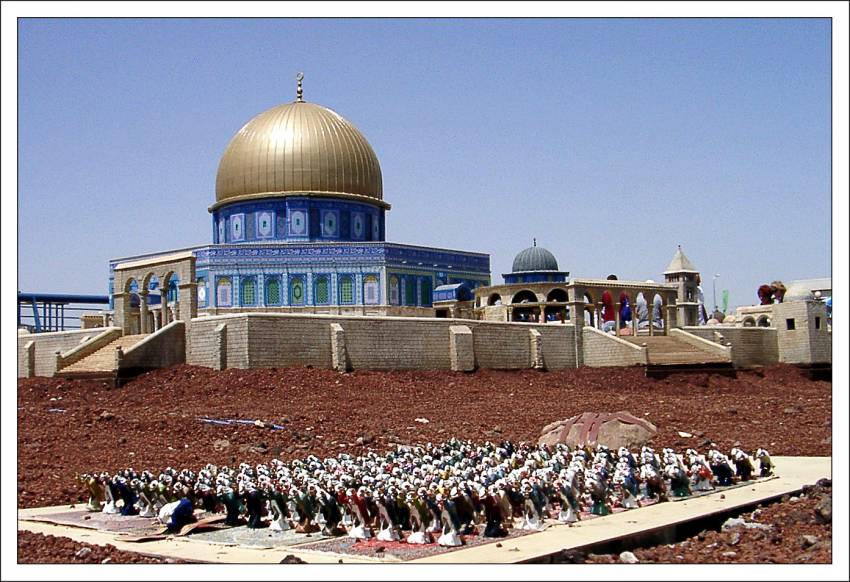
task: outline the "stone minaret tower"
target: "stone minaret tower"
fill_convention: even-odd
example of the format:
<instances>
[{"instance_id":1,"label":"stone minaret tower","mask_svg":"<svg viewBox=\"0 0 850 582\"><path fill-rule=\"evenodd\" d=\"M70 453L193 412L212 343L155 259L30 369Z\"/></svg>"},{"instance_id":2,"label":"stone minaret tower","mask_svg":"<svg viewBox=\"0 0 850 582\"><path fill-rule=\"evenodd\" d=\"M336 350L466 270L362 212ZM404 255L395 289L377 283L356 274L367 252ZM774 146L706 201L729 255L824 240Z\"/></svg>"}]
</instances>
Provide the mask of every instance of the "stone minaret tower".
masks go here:
<instances>
[{"instance_id":1,"label":"stone minaret tower","mask_svg":"<svg viewBox=\"0 0 850 582\"><path fill-rule=\"evenodd\" d=\"M677 312L677 327L698 325L697 279L699 273L691 262L685 255L680 244L676 253L664 273L666 283L675 283L678 287Z\"/></svg>"}]
</instances>

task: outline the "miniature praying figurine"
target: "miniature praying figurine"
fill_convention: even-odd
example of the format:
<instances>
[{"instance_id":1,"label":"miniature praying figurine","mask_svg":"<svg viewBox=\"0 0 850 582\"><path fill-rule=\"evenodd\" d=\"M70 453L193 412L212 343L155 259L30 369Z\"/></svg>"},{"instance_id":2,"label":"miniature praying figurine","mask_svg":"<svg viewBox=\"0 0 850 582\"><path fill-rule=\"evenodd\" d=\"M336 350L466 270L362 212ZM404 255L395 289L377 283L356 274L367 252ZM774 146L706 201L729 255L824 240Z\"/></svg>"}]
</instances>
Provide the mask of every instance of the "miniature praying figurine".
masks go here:
<instances>
[{"instance_id":1,"label":"miniature praying figurine","mask_svg":"<svg viewBox=\"0 0 850 582\"><path fill-rule=\"evenodd\" d=\"M591 513L597 515L602 516L610 514L611 510L607 503L608 487L604 480L598 473L592 471L587 474L585 483L591 497L592 503Z\"/></svg>"},{"instance_id":2,"label":"miniature praying figurine","mask_svg":"<svg viewBox=\"0 0 850 582\"><path fill-rule=\"evenodd\" d=\"M234 491L227 482L223 482L228 484L219 485L217 492L220 502L224 505L226 512L225 525L234 526L240 525L240 515L242 510L241 501Z\"/></svg>"},{"instance_id":3,"label":"miniature praying figurine","mask_svg":"<svg viewBox=\"0 0 850 582\"><path fill-rule=\"evenodd\" d=\"M524 497L523 508L523 522L521 529L526 530L543 531L543 517L540 512L532 497L532 486L528 483L522 484L522 493Z\"/></svg>"},{"instance_id":4,"label":"miniature praying figurine","mask_svg":"<svg viewBox=\"0 0 850 582\"><path fill-rule=\"evenodd\" d=\"M490 486L486 491L483 487L479 490L478 495L484 510L486 523L483 535L486 537L504 537L508 535L508 531L502 526L504 519L501 506L494 487Z\"/></svg>"},{"instance_id":5,"label":"miniature praying figurine","mask_svg":"<svg viewBox=\"0 0 850 582\"><path fill-rule=\"evenodd\" d=\"M625 509L631 509L639 507L637 496L639 493L639 486L633 472L632 468L625 462L620 462L614 476L614 481L618 495L620 505Z\"/></svg>"},{"instance_id":6,"label":"miniature praying figurine","mask_svg":"<svg viewBox=\"0 0 850 582\"><path fill-rule=\"evenodd\" d=\"M252 484L248 484L244 492L246 510L248 514L248 519L247 528L256 529L263 527L262 518L264 503L265 499L261 490L257 488Z\"/></svg>"},{"instance_id":7,"label":"miniature praying figurine","mask_svg":"<svg viewBox=\"0 0 850 582\"><path fill-rule=\"evenodd\" d=\"M336 537L344 534L345 532L341 525L342 517L342 512L335 496L332 495L323 489L319 488L318 498L320 506L320 513L324 519L324 524L321 532L325 535Z\"/></svg>"},{"instance_id":8,"label":"miniature praying figurine","mask_svg":"<svg viewBox=\"0 0 850 582\"><path fill-rule=\"evenodd\" d=\"M563 480L560 479L555 481L555 485L560 501L560 508L558 520L564 523L574 523L580 520L578 500L575 488L575 472L567 471Z\"/></svg>"},{"instance_id":9,"label":"miniature praying figurine","mask_svg":"<svg viewBox=\"0 0 850 582\"><path fill-rule=\"evenodd\" d=\"M703 458L693 449L688 449L686 452L688 460L688 469L691 479L691 491L709 491L714 489L712 482L713 475L711 470Z\"/></svg>"},{"instance_id":10,"label":"miniature praying figurine","mask_svg":"<svg viewBox=\"0 0 850 582\"><path fill-rule=\"evenodd\" d=\"M440 493L436 497L437 504L440 509L440 519L442 527L442 535L438 538L437 543L442 546L455 547L463 545L463 542L458 532L457 516L453 514L453 503L449 500L445 499Z\"/></svg>"},{"instance_id":11,"label":"miniature praying figurine","mask_svg":"<svg viewBox=\"0 0 850 582\"><path fill-rule=\"evenodd\" d=\"M352 489L348 490L347 495L349 499L349 508L353 517L354 525L350 530L348 534L350 538L367 540L374 536L368 524L368 513L365 502L364 496L366 493L366 488L362 485L356 492Z\"/></svg>"},{"instance_id":12,"label":"miniature praying figurine","mask_svg":"<svg viewBox=\"0 0 850 582\"><path fill-rule=\"evenodd\" d=\"M103 507L104 490L99 481L97 476L85 473L77 476L77 484L85 485L88 491L88 500L86 506L86 510L94 512L98 512L102 511Z\"/></svg>"},{"instance_id":13,"label":"miniature praying figurine","mask_svg":"<svg viewBox=\"0 0 850 582\"><path fill-rule=\"evenodd\" d=\"M709 465L711 470L717 481L718 486L731 486L734 482L734 472L728 458L720 452L716 450L712 450L709 454Z\"/></svg>"},{"instance_id":14,"label":"miniature praying figurine","mask_svg":"<svg viewBox=\"0 0 850 582\"><path fill-rule=\"evenodd\" d=\"M774 466L770 458L768 451L762 448L758 448L754 457L760 462L760 477L763 478L773 475L773 470Z\"/></svg>"},{"instance_id":15,"label":"miniature praying figurine","mask_svg":"<svg viewBox=\"0 0 850 582\"><path fill-rule=\"evenodd\" d=\"M374 498L378 507L378 520L379 532L376 537L381 541L401 541L401 536L390 514L390 503L387 496L383 495L379 492Z\"/></svg>"},{"instance_id":16,"label":"miniature praying figurine","mask_svg":"<svg viewBox=\"0 0 850 582\"><path fill-rule=\"evenodd\" d=\"M281 480L278 484L274 486L268 495L272 517L269 528L275 531L287 531L291 529L289 523L288 494L285 481Z\"/></svg>"},{"instance_id":17,"label":"miniature praying figurine","mask_svg":"<svg viewBox=\"0 0 850 582\"><path fill-rule=\"evenodd\" d=\"M409 544L416 544L418 545L432 543L433 539L430 533L426 531L426 522L430 516L430 512L421 497L414 497L412 493L407 493L406 498L406 502L410 511L410 523L412 532L405 541ZM422 492L424 495L424 488Z\"/></svg>"},{"instance_id":18,"label":"miniature praying figurine","mask_svg":"<svg viewBox=\"0 0 850 582\"><path fill-rule=\"evenodd\" d=\"M670 489L675 497L683 497L691 495L690 484L689 478L686 471L679 465L671 463L666 466L665 471L665 476L670 482Z\"/></svg>"},{"instance_id":19,"label":"miniature praying figurine","mask_svg":"<svg viewBox=\"0 0 850 582\"><path fill-rule=\"evenodd\" d=\"M746 452L738 448L733 448L730 452L730 456L735 464L736 470L736 475L740 481L748 481L751 479L754 468L749 457Z\"/></svg>"},{"instance_id":20,"label":"miniature praying figurine","mask_svg":"<svg viewBox=\"0 0 850 582\"><path fill-rule=\"evenodd\" d=\"M652 464L644 464L641 468L640 478L645 488L645 492L644 497L648 499L656 499L660 502L668 501L667 490L666 484L664 480Z\"/></svg>"},{"instance_id":21,"label":"miniature praying figurine","mask_svg":"<svg viewBox=\"0 0 850 582\"><path fill-rule=\"evenodd\" d=\"M177 501L171 502L163 506L160 510L158 516L159 521L168 527L169 531L174 532L178 532L186 525L195 521L194 512L194 507L191 501L188 497L183 497Z\"/></svg>"},{"instance_id":22,"label":"miniature praying figurine","mask_svg":"<svg viewBox=\"0 0 850 582\"><path fill-rule=\"evenodd\" d=\"M101 512L109 514L116 514L120 512L116 504L119 497L119 494L111 476L106 472L102 472L100 475L100 481L103 486L106 501Z\"/></svg>"}]
</instances>

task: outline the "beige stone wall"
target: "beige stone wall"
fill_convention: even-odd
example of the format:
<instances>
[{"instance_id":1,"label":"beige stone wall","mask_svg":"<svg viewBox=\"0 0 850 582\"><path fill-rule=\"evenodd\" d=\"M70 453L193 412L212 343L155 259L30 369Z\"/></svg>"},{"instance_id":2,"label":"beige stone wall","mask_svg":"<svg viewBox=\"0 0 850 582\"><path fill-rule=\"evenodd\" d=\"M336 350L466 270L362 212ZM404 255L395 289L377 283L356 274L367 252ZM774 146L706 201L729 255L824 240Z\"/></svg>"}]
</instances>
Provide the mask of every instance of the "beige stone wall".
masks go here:
<instances>
[{"instance_id":1,"label":"beige stone wall","mask_svg":"<svg viewBox=\"0 0 850 582\"><path fill-rule=\"evenodd\" d=\"M76 347L86 339L98 334L101 330L94 331L82 329L68 331L18 335L17 345L18 353L18 377L25 377L27 372L25 345L31 341L35 342L35 361L34 372L36 376L54 376L56 369L55 351L66 352Z\"/></svg>"},{"instance_id":2,"label":"beige stone wall","mask_svg":"<svg viewBox=\"0 0 850 582\"><path fill-rule=\"evenodd\" d=\"M181 321L174 321L134 345L124 353L121 362L121 369L130 369L135 371L168 367L174 365L185 362L186 347L185 340L185 323Z\"/></svg>"},{"instance_id":3,"label":"beige stone wall","mask_svg":"<svg viewBox=\"0 0 850 582\"><path fill-rule=\"evenodd\" d=\"M749 368L757 366L767 366L774 365L779 362L777 332L776 328L754 327L700 326L690 326L683 329L687 332L713 342L721 341L724 345L729 342L732 346L732 363L737 368ZM718 338L718 334L723 337L722 341Z\"/></svg>"},{"instance_id":4,"label":"beige stone wall","mask_svg":"<svg viewBox=\"0 0 850 582\"><path fill-rule=\"evenodd\" d=\"M630 366L637 365L646 365L647 361L645 349L586 325L582 331L584 365L592 367Z\"/></svg>"},{"instance_id":5,"label":"beige stone wall","mask_svg":"<svg viewBox=\"0 0 850 582\"><path fill-rule=\"evenodd\" d=\"M831 362L831 336L827 330L825 305L817 301L794 301L773 305L774 313L773 326L777 328L778 336L779 360L784 363L799 363L803 364ZM788 319L794 320L794 330L788 329ZM820 329L816 329L816 318L820 319Z\"/></svg>"},{"instance_id":6,"label":"beige stone wall","mask_svg":"<svg viewBox=\"0 0 850 582\"><path fill-rule=\"evenodd\" d=\"M218 369L220 358L218 350L218 335L215 330L221 324L225 324L226 352L226 367L248 368L248 346L247 341L248 317L244 315L236 315L197 318L192 321L187 348L186 363Z\"/></svg>"},{"instance_id":7,"label":"beige stone wall","mask_svg":"<svg viewBox=\"0 0 850 582\"><path fill-rule=\"evenodd\" d=\"M476 367L503 369L525 369L533 366L530 329L537 329L541 335L541 350L544 367L553 369L576 366L572 325L551 326L526 324L496 323L454 319L270 314L246 314L197 318L191 323L187 363L215 368L219 359L215 329L220 324L226 324L226 359L228 367L280 367L309 365L325 368L333 368L332 334L331 325L336 323L344 331L336 337L344 339L344 355L347 369L395 370L400 369L452 369L450 327L465 325L472 331L473 356ZM337 363L344 356L337 351Z\"/></svg>"}]
</instances>

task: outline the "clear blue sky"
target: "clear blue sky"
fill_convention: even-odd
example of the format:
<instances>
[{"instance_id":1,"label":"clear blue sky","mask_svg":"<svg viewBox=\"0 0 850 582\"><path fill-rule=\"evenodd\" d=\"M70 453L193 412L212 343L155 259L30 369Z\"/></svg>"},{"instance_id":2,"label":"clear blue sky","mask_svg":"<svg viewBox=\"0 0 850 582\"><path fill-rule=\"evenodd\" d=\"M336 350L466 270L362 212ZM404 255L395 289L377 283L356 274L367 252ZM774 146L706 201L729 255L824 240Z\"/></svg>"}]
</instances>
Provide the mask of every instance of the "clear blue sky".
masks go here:
<instances>
[{"instance_id":1,"label":"clear blue sky","mask_svg":"<svg viewBox=\"0 0 850 582\"><path fill-rule=\"evenodd\" d=\"M573 276L660 280L679 243L703 274L707 303L711 303L711 275L719 272L718 289L729 288L731 305L755 303L759 283L830 275L830 73L830 22L824 19L706 19L286 20L43 19L19 21L19 243L18 288L26 291L106 293L109 258L212 242L208 206L213 201L217 162L232 135L256 113L294 98L294 73L305 71L305 99L332 108L358 126L378 153L383 171L385 199L393 205L387 220L387 240L490 253L494 283L509 271L513 256L537 238Z\"/></svg>"}]
</instances>

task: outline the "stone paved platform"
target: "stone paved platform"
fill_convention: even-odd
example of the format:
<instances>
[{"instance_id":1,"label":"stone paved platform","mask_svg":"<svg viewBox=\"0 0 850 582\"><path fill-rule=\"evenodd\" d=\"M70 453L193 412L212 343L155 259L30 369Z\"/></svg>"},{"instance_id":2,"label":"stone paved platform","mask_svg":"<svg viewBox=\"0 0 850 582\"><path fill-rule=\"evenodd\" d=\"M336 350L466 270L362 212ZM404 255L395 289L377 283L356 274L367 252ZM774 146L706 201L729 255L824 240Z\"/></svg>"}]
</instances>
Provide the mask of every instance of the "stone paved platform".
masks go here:
<instances>
[{"instance_id":1,"label":"stone paved platform","mask_svg":"<svg viewBox=\"0 0 850 582\"><path fill-rule=\"evenodd\" d=\"M450 551L409 557L405 563L516 563L537 560L564 550L608 541L672 526L773 498L799 490L803 485L815 483L818 479L831 476L831 457L773 457L778 477L742 485L702 496L687 498L674 502L657 504L586 520L570 526L551 522L544 531ZM126 542L119 533L37 521L50 515L54 522L56 514L80 512L65 506L18 510L18 529L66 537L93 544L111 544L123 550L183 559L216 563L277 563L287 555L292 554L310 563L360 563L399 562L399 557L320 551L310 546L322 547L321 538L282 539L270 543L267 529L249 533L246 528L234 528L227 533L217 532L138 543Z\"/></svg>"}]
</instances>

